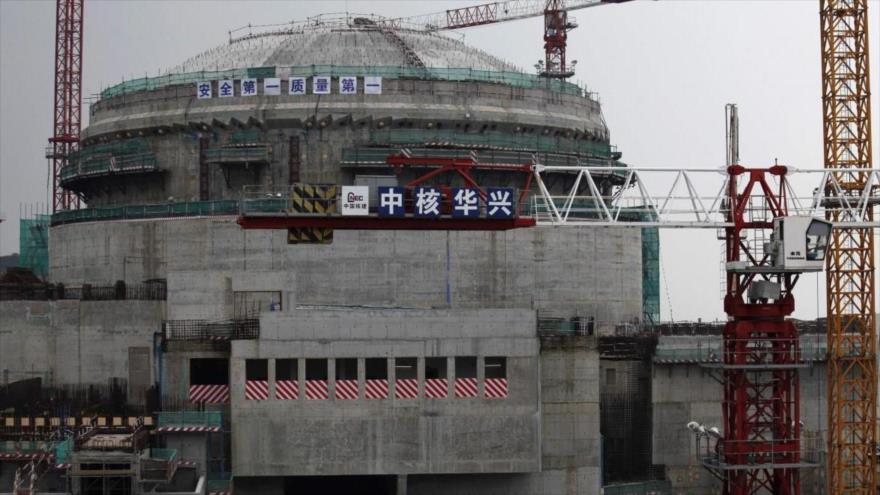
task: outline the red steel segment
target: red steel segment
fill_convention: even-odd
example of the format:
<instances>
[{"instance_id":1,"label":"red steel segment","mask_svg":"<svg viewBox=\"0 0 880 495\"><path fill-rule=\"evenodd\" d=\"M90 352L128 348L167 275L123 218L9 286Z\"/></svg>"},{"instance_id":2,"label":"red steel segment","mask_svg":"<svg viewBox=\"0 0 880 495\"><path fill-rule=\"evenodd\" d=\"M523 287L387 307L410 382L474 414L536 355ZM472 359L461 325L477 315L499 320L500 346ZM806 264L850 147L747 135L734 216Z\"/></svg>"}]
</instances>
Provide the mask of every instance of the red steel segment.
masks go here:
<instances>
[{"instance_id":1,"label":"red steel segment","mask_svg":"<svg viewBox=\"0 0 880 495\"><path fill-rule=\"evenodd\" d=\"M497 21L497 14L498 2L491 3L446 11L447 21L446 29L455 29L475 26L493 23Z\"/></svg>"},{"instance_id":2,"label":"red steel segment","mask_svg":"<svg viewBox=\"0 0 880 495\"><path fill-rule=\"evenodd\" d=\"M74 193L63 188L60 183L60 173L62 168L67 166L69 155L78 150L81 126L83 21L84 0L56 0L56 33L54 99L54 134L49 140L52 146L51 154L47 155L52 161L53 212L77 208L80 200Z\"/></svg>"},{"instance_id":3,"label":"red steel segment","mask_svg":"<svg viewBox=\"0 0 880 495\"><path fill-rule=\"evenodd\" d=\"M779 284L782 293L778 300L749 300L746 290L758 276L753 272L728 270L724 308L730 319L724 328L722 373L723 391L722 413L725 437L717 444L724 481L723 495L749 495L768 492L780 495L798 495L800 491L799 469L803 467L800 446L800 405L798 367L801 362L798 334L793 324L785 319L794 309L792 290L799 274L778 272L759 276ZM741 166L730 166L728 198L730 206L727 220L734 225L726 229L726 262L748 261L748 267L770 267L770 260L763 248L749 243L747 234L772 229L772 218L787 216L785 193L785 167L774 166L768 169L747 169ZM778 187L772 187L768 181L770 174L779 177ZM745 180L742 192L738 190L738 180Z\"/></svg>"}]
</instances>

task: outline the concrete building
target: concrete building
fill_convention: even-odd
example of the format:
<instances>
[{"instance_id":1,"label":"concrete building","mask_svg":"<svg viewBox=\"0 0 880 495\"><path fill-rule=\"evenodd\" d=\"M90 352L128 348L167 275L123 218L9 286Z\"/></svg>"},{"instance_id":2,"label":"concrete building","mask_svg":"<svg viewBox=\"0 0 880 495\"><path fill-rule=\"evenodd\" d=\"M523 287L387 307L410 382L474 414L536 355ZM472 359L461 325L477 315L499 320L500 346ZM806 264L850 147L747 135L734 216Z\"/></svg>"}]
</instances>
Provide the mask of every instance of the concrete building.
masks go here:
<instances>
[{"instance_id":1,"label":"concrete building","mask_svg":"<svg viewBox=\"0 0 880 495\"><path fill-rule=\"evenodd\" d=\"M632 229L529 229L502 231L451 231L337 230L319 242L292 242L287 230L243 231L236 222L244 198L268 194L267 212L309 185L409 186L467 187L462 174L429 175L437 166L390 166L388 156L474 159L473 179L488 187L526 188L526 174L508 165L533 163L621 165L595 97L573 84L523 73L491 55L444 36L381 28L370 18L324 19L318 24L281 35L252 36L197 55L162 77L131 81L106 90L92 106L81 149L62 173L63 184L86 200L87 208L53 215L48 253L50 286L0 304L0 366L5 387L39 377L42 398L12 407L0 460L0 492L9 490L13 474L34 455L51 474L43 477L45 489L83 493L211 492L233 489L238 493L599 493L603 480L603 466L599 335L612 334L618 324L657 319L657 237ZM39 433L26 417L62 424L76 441L62 463L56 427L39 430L43 444L20 444L21 435ZM544 177L552 191L568 190L575 176L561 172ZM536 206L527 190L514 207L524 212ZM356 80L353 94L345 94L344 77ZM314 94L324 77L330 78L326 94ZM305 94L290 93L295 81L304 82ZM610 173L600 193L620 179ZM103 425L95 403L109 409ZM380 93L365 90L380 77Z\"/></svg>"}]
</instances>

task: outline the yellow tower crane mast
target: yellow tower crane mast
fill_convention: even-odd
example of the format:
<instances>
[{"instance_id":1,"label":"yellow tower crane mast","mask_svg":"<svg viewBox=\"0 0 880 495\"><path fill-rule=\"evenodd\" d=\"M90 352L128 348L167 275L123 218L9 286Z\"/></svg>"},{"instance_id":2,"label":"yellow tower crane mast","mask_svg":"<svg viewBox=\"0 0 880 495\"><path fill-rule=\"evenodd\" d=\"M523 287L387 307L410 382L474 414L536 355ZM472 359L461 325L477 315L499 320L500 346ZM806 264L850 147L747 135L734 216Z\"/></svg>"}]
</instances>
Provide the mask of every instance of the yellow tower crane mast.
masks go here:
<instances>
[{"instance_id":1,"label":"yellow tower crane mast","mask_svg":"<svg viewBox=\"0 0 880 495\"><path fill-rule=\"evenodd\" d=\"M836 495L877 495L877 484L877 337L875 267L874 242L870 228L839 228L834 230L827 260L828 399L828 493ZM820 0L823 120L824 124L824 162L826 168L847 170L833 173L840 186L831 195L831 201L843 202L861 194L867 183L867 176L862 170L872 168L868 26L868 0ZM831 221L841 221L841 209L830 214ZM867 219L872 221L874 204L868 204Z\"/></svg>"}]
</instances>

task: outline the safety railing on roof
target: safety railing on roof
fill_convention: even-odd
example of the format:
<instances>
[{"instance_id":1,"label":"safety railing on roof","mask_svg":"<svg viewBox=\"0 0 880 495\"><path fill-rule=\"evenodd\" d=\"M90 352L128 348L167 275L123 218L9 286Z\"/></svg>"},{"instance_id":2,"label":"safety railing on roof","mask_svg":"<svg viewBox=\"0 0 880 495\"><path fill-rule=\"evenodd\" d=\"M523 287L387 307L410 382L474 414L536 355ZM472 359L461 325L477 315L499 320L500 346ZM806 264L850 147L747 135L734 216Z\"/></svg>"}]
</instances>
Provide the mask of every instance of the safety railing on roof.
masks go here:
<instances>
[{"instance_id":1,"label":"safety railing on roof","mask_svg":"<svg viewBox=\"0 0 880 495\"><path fill-rule=\"evenodd\" d=\"M415 79L488 82L529 89L542 89L584 97L592 97L585 88L569 82L516 71L496 71L467 68L430 68L387 66L310 65L289 67L290 75L302 77L323 76L337 77L342 76L377 76L389 79ZM140 78L129 80L103 90L100 94L101 99L136 92L154 90L170 86L196 83L198 81L231 79L276 77L276 67L258 67L212 71L201 71Z\"/></svg>"},{"instance_id":2,"label":"safety railing on roof","mask_svg":"<svg viewBox=\"0 0 880 495\"><path fill-rule=\"evenodd\" d=\"M586 164L594 166L604 166L613 163L607 158L588 158L567 154L544 152L509 150L476 150L465 148L456 149L442 148L419 148L396 146L387 147L364 147L346 148L342 150L341 165L346 166L384 166L389 155L402 154L404 149L411 156L428 156L434 158L456 158L465 159L474 158L478 163L491 164L527 164L535 162L555 166L576 166Z\"/></svg>"},{"instance_id":3,"label":"safety railing on roof","mask_svg":"<svg viewBox=\"0 0 880 495\"><path fill-rule=\"evenodd\" d=\"M52 215L52 225L90 221L117 220L180 217L227 215L237 215L239 210L237 200L216 200L212 201L184 202L159 204L100 207L58 212Z\"/></svg>"},{"instance_id":4,"label":"safety railing on roof","mask_svg":"<svg viewBox=\"0 0 880 495\"><path fill-rule=\"evenodd\" d=\"M496 71L467 68L456 68L380 66L307 65L290 67L291 76L307 77L316 76L329 76L333 77L346 76L377 76L390 79L425 79L455 81L471 81L497 83L517 87L536 89L546 89L581 96L587 95L585 89L573 83L556 79L544 78L537 75L514 71Z\"/></svg>"},{"instance_id":5,"label":"safety railing on roof","mask_svg":"<svg viewBox=\"0 0 880 495\"><path fill-rule=\"evenodd\" d=\"M62 183L81 178L117 174L125 174L151 172L158 171L156 156L152 153L141 153L143 154L128 155L116 157L108 155L100 158L96 157L86 162L70 165L61 169L60 178Z\"/></svg>"},{"instance_id":6,"label":"safety railing on roof","mask_svg":"<svg viewBox=\"0 0 880 495\"><path fill-rule=\"evenodd\" d=\"M141 78L129 80L103 90L100 94L100 98L108 98L129 93L159 89L170 86L195 83L199 81L231 79L275 77L275 67L258 67L254 68L233 69L218 71L202 71Z\"/></svg>"},{"instance_id":7,"label":"safety railing on roof","mask_svg":"<svg viewBox=\"0 0 880 495\"><path fill-rule=\"evenodd\" d=\"M371 145L419 145L442 146L480 146L488 148L561 153L571 153L596 157L611 158L616 154L616 150L606 142L586 139L576 139L536 134L514 134L495 132L471 133L442 129L387 129L383 130L370 130L370 141Z\"/></svg>"},{"instance_id":8,"label":"safety railing on roof","mask_svg":"<svg viewBox=\"0 0 880 495\"><path fill-rule=\"evenodd\" d=\"M208 149L204 151L204 156L207 163L267 163L272 160L272 152L271 145L267 144L260 144L256 145L249 145L246 147L227 147Z\"/></svg>"}]
</instances>

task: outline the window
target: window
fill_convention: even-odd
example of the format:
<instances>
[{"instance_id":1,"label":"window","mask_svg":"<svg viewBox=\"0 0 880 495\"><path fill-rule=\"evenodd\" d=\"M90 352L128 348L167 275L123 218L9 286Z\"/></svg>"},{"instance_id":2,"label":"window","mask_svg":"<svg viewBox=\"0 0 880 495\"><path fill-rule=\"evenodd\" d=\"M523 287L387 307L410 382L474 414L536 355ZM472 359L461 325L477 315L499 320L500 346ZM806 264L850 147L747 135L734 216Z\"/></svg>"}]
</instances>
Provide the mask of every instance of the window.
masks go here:
<instances>
[{"instance_id":1,"label":"window","mask_svg":"<svg viewBox=\"0 0 880 495\"><path fill-rule=\"evenodd\" d=\"M245 400L264 400L268 399L268 360L264 359L246 359L246 367Z\"/></svg>"},{"instance_id":2,"label":"window","mask_svg":"<svg viewBox=\"0 0 880 495\"><path fill-rule=\"evenodd\" d=\"M454 386L456 398L464 398L477 397L477 357L455 357L455 382Z\"/></svg>"},{"instance_id":3,"label":"window","mask_svg":"<svg viewBox=\"0 0 880 495\"><path fill-rule=\"evenodd\" d=\"M367 380L376 379L383 379L387 380L388 369L387 366L387 359L383 358L367 358L365 361L365 374Z\"/></svg>"},{"instance_id":4,"label":"window","mask_svg":"<svg viewBox=\"0 0 880 495\"><path fill-rule=\"evenodd\" d=\"M439 399L446 398L448 394L447 365L447 358L443 357L430 357L425 359L425 388L424 395L426 398Z\"/></svg>"},{"instance_id":5,"label":"window","mask_svg":"<svg viewBox=\"0 0 880 495\"><path fill-rule=\"evenodd\" d=\"M216 358L198 358L196 359L190 359L190 385L200 384L205 385L211 384L220 385L228 385L229 381L229 363L228 359Z\"/></svg>"},{"instance_id":6,"label":"window","mask_svg":"<svg viewBox=\"0 0 880 495\"><path fill-rule=\"evenodd\" d=\"M353 358L337 358L335 361L335 368L336 372L335 381L335 398L339 400L352 400L357 399L359 395L358 386L358 372L357 359Z\"/></svg>"},{"instance_id":7,"label":"window","mask_svg":"<svg viewBox=\"0 0 880 495\"><path fill-rule=\"evenodd\" d=\"M275 359L275 391L276 399L283 400L297 400L299 391L298 382L298 359Z\"/></svg>"},{"instance_id":8,"label":"window","mask_svg":"<svg viewBox=\"0 0 880 495\"><path fill-rule=\"evenodd\" d=\"M443 357L430 357L425 359L425 379L445 379L447 376L447 358Z\"/></svg>"},{"instance_id":9,"label":"window","mask_svg":"<svg viewBox=\"0 0 880 495\"><path fill-rule=\"evenodd\" d=\"M328 378L328 359L306 359L306 400L323 400L327 399L329 395L327 382Z\"/></svg>"},{"instance_id":10,"label":"window","mask_svg":"<svg viewBox=\"0 0 880 495\"><path fill-rule=\"evenodd\" d=\"M357 380L357 359L353 358L338 358L336 361L336 380Z\"/></svg>"},{"instance_id":11,"label":"window","mask_svg":"<svg viewBox=\"0 0 880 495\"><path fill-rule=\"evenodd\" d=\"M386 358L367 358L365 361L365 399L385 399L388 395L388 363Z\"/></svg>"},{"instance_id":12,"label":"window","mask_svg":"<svg viewBox=\"0 0 880 495\"><path fill-rule=\"evenodd\" d=\"M229 403L229 360L221 358L197 358L190 360L190 385L188 393L189 401L195 403Z\"/></svg>"},{"instance_id":13,"label":"window","mask_svg":"<svg viewBox=\"0 0 880 495\"><path fill-rule=\"evenodd\" d=\"M413 399L418 397L417 358L395 358L395 399Z\"/></svg>"},{"instance_id":14,"label":"window","mask_svg":"<svg viewBox=\"0 0 880 495\"><path fill-rule=\"evenodd\" d=\"M276 373L276 381L282 381L297 380L298 376L298 359L275 359Z\"/></svg>"},{"instance_id":15,"label":"window","mask_svg":"<svg viewBox=\"0 0 880 495\"><path fill-rule=\"evenodd\" d=\"M832 227L828 222L813 220L808 227L806 235L806 259L812 261L820 261L824 260L827 249L828 241Z\"/></svg>"},{"instance_id":16,"label":"window","mask_svg":"<svg viewBox=\"0 0 880 495\"><path fill-rule=\"evenodd\" d=\"M246 378L248 381L255 380L263 381L268 380L268 360L264 359L246 359Z\"/></svg>"},{"instance_id":17,"label":"window","mask_svg":"<svg viewBox=\"0 0 880 495\"><path fill-rule=\"evenodd\" d=\"M477 375L477 357L455 357L455 371L456 379L461 378L471 378L476 379Z\"/></svg>"},{"instance_id":18,"label":"window","mask_svg":"<svg viewBox=\"0 0 880 495\"><path fill-rule=\"evenodd\" d=\"M485 357L485 378L490 379L503 379L507 378L506 365L506 357Z\"/></svg>"},{"instance_id":19,"label":"window","mask_svg":"<svg viewBox=\"0 0 880 495\"><path fill-rule=\"evenodd\" d=\"M615 385L616 383L616 370L614 369L608 368L610 369L606 369L606 385Z\"/></svg>"},{"instance_id":20,"label":"window","mask_svg":"<svg viewBox=\"0 0 880 495\"><path fill-rule=\"evenodd\" d=\"M484 373L485 377L484 384L484 397L491 399L498 399L508 397L508 385L506 363L506 357L484 357Z\"/></svg>"}]
</instances>

